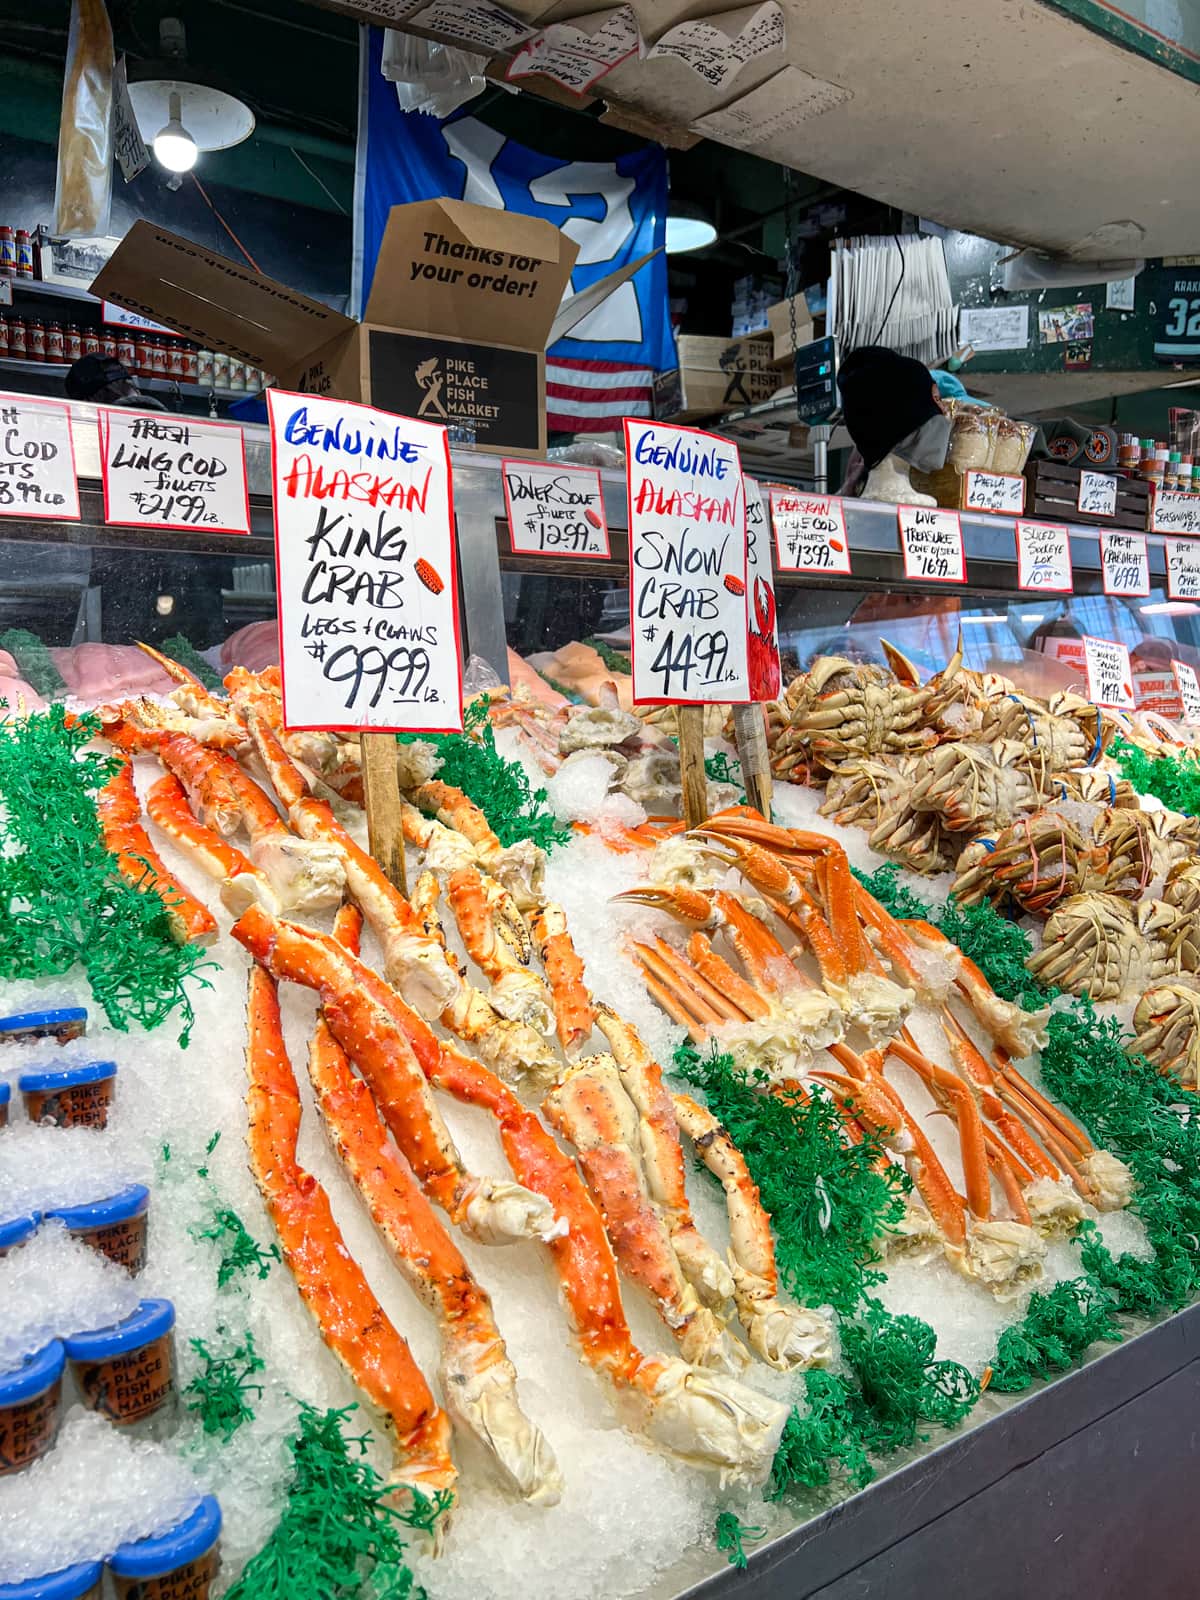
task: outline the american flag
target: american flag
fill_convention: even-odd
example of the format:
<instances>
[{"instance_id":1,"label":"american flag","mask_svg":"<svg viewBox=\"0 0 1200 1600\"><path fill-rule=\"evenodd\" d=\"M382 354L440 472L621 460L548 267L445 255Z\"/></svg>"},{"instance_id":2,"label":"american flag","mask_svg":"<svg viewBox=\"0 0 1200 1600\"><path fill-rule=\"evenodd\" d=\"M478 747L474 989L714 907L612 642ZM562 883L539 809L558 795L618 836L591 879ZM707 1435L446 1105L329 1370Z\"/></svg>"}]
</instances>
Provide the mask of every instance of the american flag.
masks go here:
<instances>
[{"instance_id":1,"label":"american flag","mask_svg":"<svg viewBox=\"0 0 1200 1600\"><path fill-rule=\"evenodd\" d=\"M546 360L547 427L550 431L574 433L612 432L622 417L650 417L653 413L652 405L655 373L653 369L597 360L555 358Z\"/></svg>"}]
</instances>

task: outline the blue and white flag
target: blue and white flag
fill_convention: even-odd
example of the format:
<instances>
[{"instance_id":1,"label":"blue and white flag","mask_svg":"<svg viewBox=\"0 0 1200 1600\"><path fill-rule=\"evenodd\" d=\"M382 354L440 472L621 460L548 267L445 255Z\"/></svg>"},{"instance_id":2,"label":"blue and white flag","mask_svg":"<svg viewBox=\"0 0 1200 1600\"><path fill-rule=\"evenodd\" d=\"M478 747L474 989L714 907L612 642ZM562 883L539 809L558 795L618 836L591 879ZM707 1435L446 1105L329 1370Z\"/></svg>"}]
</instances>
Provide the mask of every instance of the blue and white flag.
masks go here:
<instances>
[{"instance_id":1,"label":"blue and white flag","mask_svg":"<svg viewBox=\"0 0 1200 1600\"><path fill-rule=\"evenodd\" d=\"M359 307L365 306L390 207L414 201L447 197L549 219L581 247L570 285L575 293L664 243L667 206L667 167L664 149L651 144L612 162L563 161L525 147L465 113L441 123L431 116L401 111L394 86L381 75L382 32L372 28L359 135ZM666 259L661 251L550 349L547 361L547 421L551 431L609 431L621 416L650 416L654 375L677 364L669 316Z\"/></svg>"}]
</instances>

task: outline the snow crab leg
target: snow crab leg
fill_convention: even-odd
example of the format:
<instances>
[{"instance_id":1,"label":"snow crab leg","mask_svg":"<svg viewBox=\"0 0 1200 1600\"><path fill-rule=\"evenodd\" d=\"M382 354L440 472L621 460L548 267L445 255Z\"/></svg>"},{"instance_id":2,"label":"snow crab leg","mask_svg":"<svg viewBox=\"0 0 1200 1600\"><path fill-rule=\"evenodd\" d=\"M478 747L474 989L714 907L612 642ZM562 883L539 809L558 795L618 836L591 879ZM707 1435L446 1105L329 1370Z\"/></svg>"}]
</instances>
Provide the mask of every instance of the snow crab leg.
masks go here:
<instances>
[{"instance_id":1,"label":"snow crab leg","mask_svg":"<svg viewBox=\"0 0 1200 1600\"><path fill-rule=\"evenodd\" d=\"M396 1141L429 1194L448 1216L481 1243L498 1244L552 1235L560 1226L543 1198L507 1180L475 1176L465 1168L405 1034L397 1024L391 1008L396 1002L390 990L371 970L332 939L275 918L254 905L234 924L233 935L276 979L285 978L318 991L331 1032L363 1074Z\"/></svg>"},{"instance_id":2,"label":"snow crab leg","mask_svg":"<svg viewBox=\"0 0 1200 1600\"><path fill-rule=\"evenodd\" d=\"M447 1410L455 1424L475 1437L516 1492L532 1504L553 1505L561 1498L562 1480L550 1445L521 1410L516 1393L517 1376L493 1317L492 1304L433 1210L408 1163L391 1140L365 1083L354 1075L348 1058L323 1019L319 1021L309 1047L309 1074L327 1134L394 1259L415 1294L437 1319L443 1348L439 1376ZM346 906L335 920L334 937L356 956L362 915Z\"/></svg>"},{"instance_id":3,"label":"snow crab leg","mask_svg":"<svg viewBox=\"0 0 1200 1600\"><path fill-rule=\"evenodd\" d=\"M318 1324L322 1339L344 1365L355 1384L383 1414L392 1436L394 1462L389 1481L400 1495L416 1490L426 1495L455 1488L456 1472L450 1453L450 1419L438 1406L407 1345L389 1319L345 1245L323 1187L297 1162L296 1149L301 1110L296 1080L284 1045L275 982L259 965L252 966L249 976L247 1066L250 1165L298 1290Z\"/></svg>"},{"instance_id":4,"label":"snow crab leg","mask_svg":"<svg viewBox=\"0 0 1200 1600\"><path fill-rule=\"evenodd\" d=\"M141 810L134 782L132 764L127 756L120 756L118 768L97 795L96 808L104 845L114 857L120 874L134 886L157 895L166 909L172 936L177 943L211 944L217 935L217 924L209 910L172 877L154 850L141 822Z\"/></svg>"},{"instance_id":5,"label":"snow crab leg","mask_svg":"<svg viewBox=\"0 0 1200 1600\"><path fill-rule=\"evenodd\" d=\"M764 1361L780 1370L827 1365L832 1357L830 1327L819 1313L779 1301L778 1276L768 1216L759 1202L758 1191L735 1144L712 1113L685 1094L671 1097L678 1123L725 1192L730 1228L730 1251L737 1311L751 1346Z\"/></svg>"}]
</instances>

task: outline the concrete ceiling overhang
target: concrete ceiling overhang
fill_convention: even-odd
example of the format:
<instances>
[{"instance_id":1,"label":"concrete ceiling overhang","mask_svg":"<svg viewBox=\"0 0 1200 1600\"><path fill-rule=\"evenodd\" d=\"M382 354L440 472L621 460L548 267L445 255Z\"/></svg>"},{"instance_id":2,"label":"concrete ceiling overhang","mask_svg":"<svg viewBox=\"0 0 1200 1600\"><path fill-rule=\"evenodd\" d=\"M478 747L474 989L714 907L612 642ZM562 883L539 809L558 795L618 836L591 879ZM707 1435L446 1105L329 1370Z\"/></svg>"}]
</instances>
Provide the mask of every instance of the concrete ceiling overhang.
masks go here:
<instances>
[{"instance_id":1,"label":"concrete ceiling overhang","mask_svg":"<svg viewBox=\"0 0 1200 1600\"><path fill-rule=\"evenodd\" d=\"M956 228L1089 260L1190 253L1200 249L1200 188L1190 181L1187 153L1200 147L1200 87L1031 0L783 0L787 31L786 51L745 67L733 89L716 96L678 60L629 60L597 84L597 92L673 127L686 127L704 114L741 97L788 63L849 92L849 98L807 119L786 137L755 148L755 153ZM731 1L633 0L646 40L653 41L676 22L727 8ZM545 21L596 10L595 1L567 0L556 7L520 6Z\"/></svg>"}]
</instances>

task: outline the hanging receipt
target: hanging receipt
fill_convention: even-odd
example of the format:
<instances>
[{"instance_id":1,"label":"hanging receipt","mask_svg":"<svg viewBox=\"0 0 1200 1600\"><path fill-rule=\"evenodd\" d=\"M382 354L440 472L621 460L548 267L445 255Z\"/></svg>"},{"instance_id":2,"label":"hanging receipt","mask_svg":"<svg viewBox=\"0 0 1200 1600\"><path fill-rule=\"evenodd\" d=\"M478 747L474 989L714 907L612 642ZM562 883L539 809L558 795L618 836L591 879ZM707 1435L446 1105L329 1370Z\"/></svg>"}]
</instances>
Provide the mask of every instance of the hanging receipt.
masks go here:
<instances>
[{"instance_id":1,"label":"hanging receipt","mask_svg":"<svg viewBox=\"0 0 1200 1600\"><path fill-rule=\"evenodd\" d=\"M406 19L407 25L470 46L479 51L493 54L513 49L532 35L536 30L500 6L489 4L484 0L433 0Z\"/></svg>"},{"instance_id":2,"label":"hanging receipt","mask_svg":"<svg viewBox=\"0 0 1200 1600\"><path fill-rule=\"evenodd\" d=\"M1115 596L1146 597L1151 592L1146 538L1140 534L1113 530L1103 530L1099 537L1104 593Z\"/></svg>"},{"instance_id":3,"label":"hanging receipt","mask_svg":"<svg viewBox=\"0 0 1200 1600\"><path fill-rule=\"evenodd\" d=\"M897 511L905 577L929 581L966 583L965 556L959 515L956 511L933 507L899 505Z\"/></svg>"},{"instance_id":4,"label":"hanging receipt","mask_svg":"<svg viewBox=\"0 0 1200 1600\"><path fill-rule=\"evenodd\" d=\"M631 591L631 647L635 704L745 703L749 698L747 651L747 579L745 495L737 447L730 440L685 427L625 420Z\"/></svg>"},{"instance_id":5,"label":"hanging receipt","mask_svg":"<svg viewBox=\"0 0 1200 1600\"><path fill-rule=\"evenodd\" d=\"M1023 589L1051 593L1071 593L1073 588L1068 529L1064 526L1019 519L1015 524L1018 561L1018 586Z\"/></svg>"},{"instance_id":6,"label":"hanging receipt","mask_svg":"<svg viewBox=\"0 0 1200 1600\"><path fill-rule=\"evenodd\" d=\"M698 118L690 125L691 131L738 149L747 149L767 159L786 160L794 155L793 133L806 122L852 98L852 91L788 64L763 83L727 105Z\"/></svg>"},{"instance_id":7,"label":"hanging receipt","mask_svg":"<svg viewBox=\"0 0 1200 1600\"><path fill-rule=\"evenodd\" d=\"M840 497L808 494L795 491L773 490L771 494L771 518L774 532L778 564L781 570L850 574L851 568L843 502Z\"/></svg>"},{"instance_id":8,"label":"hanging receipt","mask_svg":"<svg viewBox=\"0 0 1200 1600\"><path fill-rule=\"evenodd\" d=\"M1168 597L1173 600L1200 601L1200 539L1165 539L1164 546Z\"/></svg>"},{"instance_id":9,"label":"hanging receipt","mask_svg":"<svg viewBox=\"0 0 1200 1600\"><path fill-rule=\"evenodd\" d=\"M574 93L583 94L613 68L640 50L642 41L637 18L630 5L614 8L546 27L520 48L505 74L511 80L538 74L549 78Z\"/></svg>"},{"instance_id":10,"label":"hanging receipt","mask_svg":"<svg viewBox=\"0 0 1200 1600\"><path fill-rule=\"evenodd\" d=\"M1101 705L1124 710L1135 710L1135 704L1132 687L1132 674L1128 649L1122 644L1085 635L1083 640L1088 697Z\"/></svg>"},{"instance_id":11,"label":"hanging receipt","mask_svg":"<svg viewBox=\"0 0 1200 1600\"><path fill-rule=\"evenodd\" d=\"M757 7L750 6L679 24L669 29L648 52L648 59L671 57L683 61L713 90L723 90L748 63L783 49L785 42L785 27L783 10L776 0L767 0Z\"/></svg>"},{"instance_id":12,"label":"hanging receipt","mask_svg":"<svg viewBox=\"0 0 1200 1600\"><path fill-rule=\"evenodd\" d=\"M1172 663L1172 670L1178 690L1183 710L1183 721L1190 726L1200 726L1200 681L1194 668L1188 663L1175 659Z\"/></svg>"},{"instance_id":13,"label":"hanging receipt","mask_svg":"<svg viewBox=\"0 0 1200 1600\"><path fill-rule=\"evenodd\" d=\"M22 396L0 394L0 517L10 517L79 520L80 511L70 412L65 402L35 400Z\"/></svg>"},{"instance_id":14,"label":"hanging receipt","mask_svg":"<svg viewBox=\"0 0 1200 1600\"><path fill-rule=\"evenodd\" d=\"M284 721L297 729L449 732L462 730L460 645L450 459L445 428L347 402L270 390L268 396L271 429Z\"/></svg>"},{"instance_id":15,"label":"hanging receipt","mask_svg":"<svg viewBox=\"0 0 1200 1600\"><path fill-rule=\"evenodd\" d=\"M782 684L777 628L777 610L773 576L769 521L762 491L754 480L745 478L748 605L748 636L747 640L750 698L758 703L778 698Z\"/></svg>"}]
</instances>

